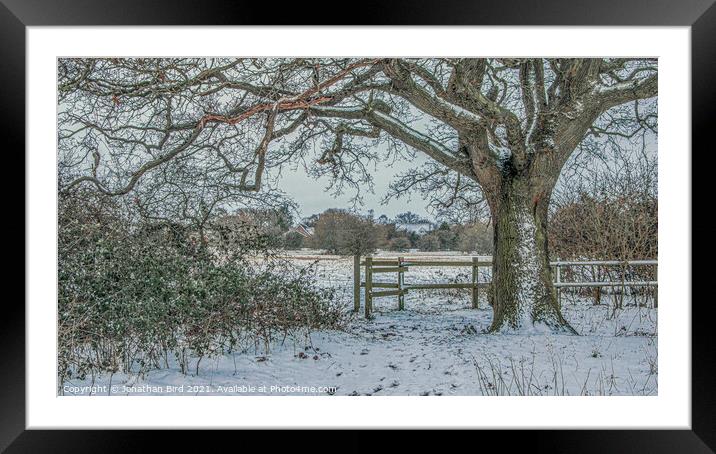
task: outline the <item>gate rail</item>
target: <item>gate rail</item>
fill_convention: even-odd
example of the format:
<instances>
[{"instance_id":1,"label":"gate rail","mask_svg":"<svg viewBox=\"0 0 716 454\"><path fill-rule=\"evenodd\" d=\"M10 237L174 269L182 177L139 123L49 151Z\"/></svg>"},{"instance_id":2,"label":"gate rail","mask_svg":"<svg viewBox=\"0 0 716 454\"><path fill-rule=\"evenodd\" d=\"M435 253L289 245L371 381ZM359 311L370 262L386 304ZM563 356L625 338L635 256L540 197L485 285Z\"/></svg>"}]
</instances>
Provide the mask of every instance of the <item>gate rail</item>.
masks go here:
<instances>
[{"instance_id":1,"label":"gate rail","mask_svg":"<svg viewBox=\"0 0 716 454\"><path fill-rule=\"evenodd\" d=\"M363 262L357 254L354 258L354 312L360 312L360 289L365 287L365 317L370 319L372 311L372 300L377 297L398 296L398 310L404 310L404 295L411 290L436 289L471 289L472 308L478 309L479 289L488 286L491 282L479 282L479 267L492 266L492 257L471 257L471 260L407 260L403 257L392 258L374 258L368 255ZM658 266L658 260L596 261L557 261L549 262L554 269L554 285L560 305L562 288L591 287L622 287L622 298L626 287L658 287L658 281L626 281L626 268L630 266ZM472 267L472 283L447 283L405 284L404 274L411 267ZM564 282L561 278L561 268L574 266L620 266L621 279L617 281L598 281ZM373 274L397 273L397 282L373 282ZM361 266L365 266L365 282L361 281ZM654 307L658 307L658 297L655 296Z\"/></svg>"}]
</instances>

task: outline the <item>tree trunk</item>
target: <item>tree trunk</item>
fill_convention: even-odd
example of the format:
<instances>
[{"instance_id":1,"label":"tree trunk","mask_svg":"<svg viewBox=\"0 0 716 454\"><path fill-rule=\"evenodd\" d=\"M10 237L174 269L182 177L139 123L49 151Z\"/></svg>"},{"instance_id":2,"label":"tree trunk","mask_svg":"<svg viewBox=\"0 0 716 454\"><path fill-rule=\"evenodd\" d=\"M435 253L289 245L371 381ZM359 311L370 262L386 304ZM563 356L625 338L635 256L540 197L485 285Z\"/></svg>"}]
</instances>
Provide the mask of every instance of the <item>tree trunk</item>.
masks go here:
<instances>
[{"instance_id":1,"label":"tree trunk","mask_svg":"<svg viewBox=\"0 0 716 454\"><path fill-rule=\"evenodd\" d=\"M542 194L533 188L543 187L535 177L519 176L505 176L501 182L499 194L493 197L490 205L494 224L494 251L492 285L494 318L490 328L490 332L516 332L525 333L558 332L576 334L575 330L564 320L556 298L549 263L547 239L547 210L550 194Z\"/></svg>"}]
</instances>

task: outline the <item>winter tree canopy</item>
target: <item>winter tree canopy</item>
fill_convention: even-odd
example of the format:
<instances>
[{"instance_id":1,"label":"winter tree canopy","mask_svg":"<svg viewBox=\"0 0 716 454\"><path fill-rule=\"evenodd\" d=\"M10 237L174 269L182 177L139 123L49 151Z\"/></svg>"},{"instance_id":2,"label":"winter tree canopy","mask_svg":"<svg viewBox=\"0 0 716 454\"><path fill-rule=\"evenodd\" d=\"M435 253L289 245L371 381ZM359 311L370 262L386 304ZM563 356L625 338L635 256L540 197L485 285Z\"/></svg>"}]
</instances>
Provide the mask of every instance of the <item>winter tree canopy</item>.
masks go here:
<instances>
[{"instance_id":1,"label":"winter tree canopy","mask_svg":"<svg viewBox=\"0 0 716 454\"><path fill-rule=\"evenodd\" d=\"M266 174L278 174L288 164L304 161L314 175L329 174L340 187L357 188L371 183L370 163L387 159L410 159L418 152L430 158L427 165L404 175L391 186L394 197L411 190L429 192L437 207L461 208L485 202L494 223L494 247L492 299L494 310L492 331L549 330L572 332L556 302L550 274L546 228L549 199L564 165L579 146L599 147L607 137L632 138L656 133L657 60L647 59L489 58L471 59L385 59L381 58L263 59L219 58L109 59L59 59L59 191L87 185L105 194L130 197L147 216L180 216L204 219L214 207L234 198L270 197Z\"/></svg>"}]
</instances>

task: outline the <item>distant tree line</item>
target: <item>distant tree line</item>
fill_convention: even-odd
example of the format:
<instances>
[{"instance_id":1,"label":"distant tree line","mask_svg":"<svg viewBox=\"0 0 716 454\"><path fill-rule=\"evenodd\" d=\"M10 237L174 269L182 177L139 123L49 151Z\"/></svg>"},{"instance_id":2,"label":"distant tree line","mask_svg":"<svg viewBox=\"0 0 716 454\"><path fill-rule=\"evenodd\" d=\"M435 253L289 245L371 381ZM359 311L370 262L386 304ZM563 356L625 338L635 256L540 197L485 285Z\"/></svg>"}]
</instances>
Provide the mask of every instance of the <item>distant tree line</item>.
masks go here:
<instances>
[{"instance_id":1,"label":"distant tree line","mask_svg":"<svg viewBox=\"0 0 716 454\"><path fill-rule=\"evenodd\" d=\"M213 225L214 237L228 230L242 230L249 226L260 232L264 247L278 249L295 250L303 248L321 249L330 254L348 255L372 253L379 249L388 251L403 252L413 249L424 251L459 251L468 253L491 254L493 231L489 222L473 222L465 224L442 222L436 228L433 222L415 213L409 211L396 215L394 220L383 214L375 218L372 211L365 215L344 209L332 208L305 218L299 222L295 221L290 209L284 206L277 208L246 208L217 218ZM415 227L422 224L430 227L420 231L410 230L407 226Z\"/></svg>"},{"instance_id":2,"label":"distant tree line","mask_svg":"<svg viewBox=\"0 0 716 454\"><path fill-rule=\"evenodd\" d=\"M592 169L590 176L579 181L573 178L566 182L563 189L555 194L550 215L549 240L555 259L594 259L625 260L657 257L658 245L658 200L656 192L656 164L641 157L635 163L622 158L620 172L610 172ZM330 254L347 255L374 253L377 249L400 252L416 249L422 251L456 251L490 256L493 252L494 229L490 220L473 220L465 223L444 221L436 225L429 220L410 211L396 215L394 220L383 214L376 217L372 211L364 215L346 209L332 208L297 221L287 205L276 208L254 208L239 210L235 214L219 217L214 226L249 225L261 232L265 246L277 249L295 250L303 248L321 249ZM432 226L424 231L411 231L405 227L424 223Z\"/></svg>"}]
</instances>

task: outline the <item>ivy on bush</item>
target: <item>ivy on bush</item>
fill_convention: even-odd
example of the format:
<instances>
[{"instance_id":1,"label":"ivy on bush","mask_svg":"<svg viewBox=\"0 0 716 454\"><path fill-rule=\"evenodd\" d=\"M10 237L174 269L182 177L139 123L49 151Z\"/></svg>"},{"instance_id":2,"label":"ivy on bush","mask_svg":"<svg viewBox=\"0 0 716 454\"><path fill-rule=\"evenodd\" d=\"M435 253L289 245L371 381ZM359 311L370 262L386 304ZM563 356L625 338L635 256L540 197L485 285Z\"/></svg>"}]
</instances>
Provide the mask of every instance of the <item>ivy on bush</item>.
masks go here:
<instances>
[{"instance_id":1,"label":"ivy on bush","mask_svg":"<svg viewBox=\"0 0 716 454\"><path fill-rule=\"evenodd\" d=\"M60 383L73 377L84 378L92 373L143 372L153 368L167 367L174 359L187 374L189 357L197 358L196 371L201 358L233 351L268 350L272 340L307 336L312 330L341 328L344 314L334 303L333 290L318 288L311 277L314 267L298 268L269 254L257 233L247 226L230 231L222 230L212 237L205 238L181 224L131 221L117 201L86 193L75 193L59 198L59 267L58 333Z\"/></svg>"}]
</instances>

